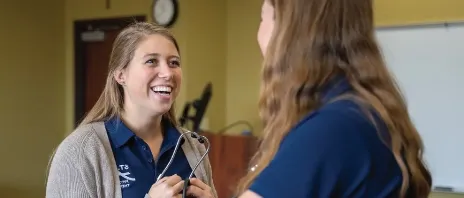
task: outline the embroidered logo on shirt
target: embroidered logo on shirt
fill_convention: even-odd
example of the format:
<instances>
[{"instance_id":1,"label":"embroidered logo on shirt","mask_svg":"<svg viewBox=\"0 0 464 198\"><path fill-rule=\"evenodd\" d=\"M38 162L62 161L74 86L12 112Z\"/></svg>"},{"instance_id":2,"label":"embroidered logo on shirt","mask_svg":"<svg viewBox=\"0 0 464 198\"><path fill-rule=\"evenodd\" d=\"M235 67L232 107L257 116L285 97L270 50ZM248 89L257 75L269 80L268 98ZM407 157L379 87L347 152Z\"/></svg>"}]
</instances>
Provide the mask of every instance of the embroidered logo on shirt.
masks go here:
<instances>
[{"instance_id":1,"label":"embroidered logo on shirt","mask_svg":"<svg viewBox=\"0 0 464 198\"><path fill-rule=\"evenodd\" d=\"M126 164L122 164L124 165L119 165L117 166L120 178L120 186L122 189L130 187L131 184L137 180L132 176L131 175L129 166Z\"/></svg>"}]
</instances>

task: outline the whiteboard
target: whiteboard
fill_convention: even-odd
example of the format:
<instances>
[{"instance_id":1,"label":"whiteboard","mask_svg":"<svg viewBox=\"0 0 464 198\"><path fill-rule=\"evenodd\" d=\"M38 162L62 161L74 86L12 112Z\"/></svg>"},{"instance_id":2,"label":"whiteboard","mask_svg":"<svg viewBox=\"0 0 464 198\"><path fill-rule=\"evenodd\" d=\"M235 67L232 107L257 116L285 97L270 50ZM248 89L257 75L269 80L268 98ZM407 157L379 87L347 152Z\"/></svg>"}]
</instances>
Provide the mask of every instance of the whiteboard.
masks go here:
<instances>
[{"instance_id":1,"label":"whiteboard","mask_svg":"<svg viewBox=\"0 0 464 198\"><path fill-rule=\"evenodd\" d=\"M442 25L431 25L404 27L382 28L377 29L377 37L385 59L390 70L395 77L407 101L409 113L424 142L425 148L425 159L432 174L434 186L453 187L455 192L464 192L464 24L444 24Z\"/></svg>"}]
</instances>

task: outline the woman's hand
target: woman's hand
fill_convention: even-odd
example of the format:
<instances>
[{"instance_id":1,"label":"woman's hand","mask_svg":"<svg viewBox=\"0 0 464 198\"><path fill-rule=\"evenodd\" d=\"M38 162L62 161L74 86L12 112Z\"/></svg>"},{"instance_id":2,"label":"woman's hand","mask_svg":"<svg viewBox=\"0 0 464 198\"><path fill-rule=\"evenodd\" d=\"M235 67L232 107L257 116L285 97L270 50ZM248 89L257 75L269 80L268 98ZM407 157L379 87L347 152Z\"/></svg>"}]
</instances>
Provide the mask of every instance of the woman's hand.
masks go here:
<instances>
[{"instance_id":1,"label":"woman's hand","mask_svg":"<svg viewBox=\"0 0 464 198\"><path fill-rule=\"evenodd\" d=\"M190 185L188 188L187 193L188 195L193 196L197 198L214 198L213 193L211 187L210 187L204 183L199 179L195 178L190 179Z\"/></svg>"},{"instance_id":2,"label":"woman's hand","mask_svg":"<svg viewBox=\"0 0 464 198\"><path fill-rule=\"evenodd\" d=\"M171 198L175 197L182 191L184 182L182 180L178 175L172 175L174 176L165 177L159 180L159 181L152 185L148 193L149 197L152 198Z\"/></svg>"}]
</instances>

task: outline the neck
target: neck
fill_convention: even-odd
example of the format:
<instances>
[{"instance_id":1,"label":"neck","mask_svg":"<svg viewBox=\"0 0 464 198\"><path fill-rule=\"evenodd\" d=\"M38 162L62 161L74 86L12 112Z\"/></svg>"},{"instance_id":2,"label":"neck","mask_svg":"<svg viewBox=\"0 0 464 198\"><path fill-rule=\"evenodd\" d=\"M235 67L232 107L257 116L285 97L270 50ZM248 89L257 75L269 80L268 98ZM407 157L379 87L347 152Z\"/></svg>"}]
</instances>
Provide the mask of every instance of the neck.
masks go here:
<instances>
[{"instance_id":1,"label":"neck","mask_svg":"<svg viewBox=\"0 0 464 198\"><path fill-rule=\"evenodd\" d=\"M130 129L139 137L148 142L149 141L162 137L162 127L161 123L162 115L153 116L149 116L141 112L136 111L130 108L125 108L124 112L121 116L121 118Z\"/></svg>"}]
</instances>

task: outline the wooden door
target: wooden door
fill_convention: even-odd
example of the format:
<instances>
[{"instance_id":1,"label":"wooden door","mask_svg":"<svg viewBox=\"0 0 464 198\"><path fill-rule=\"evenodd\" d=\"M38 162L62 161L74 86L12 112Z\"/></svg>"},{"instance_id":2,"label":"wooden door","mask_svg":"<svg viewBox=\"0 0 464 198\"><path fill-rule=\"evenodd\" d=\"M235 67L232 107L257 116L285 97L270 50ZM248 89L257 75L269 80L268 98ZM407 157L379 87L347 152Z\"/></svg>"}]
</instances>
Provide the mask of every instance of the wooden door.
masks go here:
<instances>
[{"instance_id":1,"label":"wooden door","mask_svg":"<svg viewBox=\"0 0 464 198\"><path fill-rule=\"evenodd\" d=\"M94 105L103 91L105 85L109 67L109 60L112 48L112 45L117 35L121 29L112 30L104 31L104 39L100 41L86 42L85 47L85 53L86 58L85 67L86 74L85 85L85 112L88 112Z\"/></svg>"},{"instance_id":2,"label":"wooden door","mask_svg":"<svg viewBox=\"0 0 464 198\"><path fill-rule=\"evenodd\" d=\"M76 127L85 115L95 104L102 92L105 85L108 72L108 64L114 40L119 32L128 25L136 21L146 21L146 16L135 16L133 17L129 17L110 19L86 20L79 20L74 23L74 48L75 64L74 77L75 83L74 91L75 99L74 118ZM103 37L95 36L89 36L85 33L93 32L94 31L99 31Z\"/></svg>"}]
</instances>

